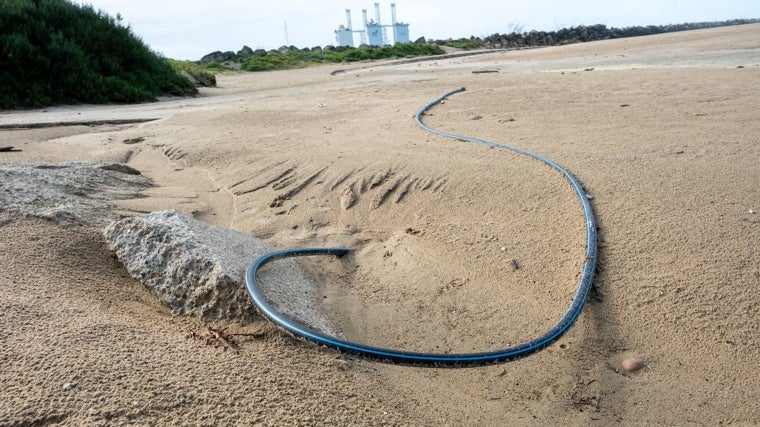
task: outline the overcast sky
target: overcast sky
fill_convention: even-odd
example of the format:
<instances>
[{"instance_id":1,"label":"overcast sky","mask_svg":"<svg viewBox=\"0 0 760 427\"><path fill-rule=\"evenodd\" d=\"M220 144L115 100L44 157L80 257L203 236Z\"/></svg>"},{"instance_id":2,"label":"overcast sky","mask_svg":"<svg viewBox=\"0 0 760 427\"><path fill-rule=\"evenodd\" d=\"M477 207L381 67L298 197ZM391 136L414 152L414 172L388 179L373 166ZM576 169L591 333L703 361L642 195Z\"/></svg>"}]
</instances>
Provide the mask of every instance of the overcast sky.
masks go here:
<instances>
[{"instance_id":1,"label":"overcast sky","mask_svg":"<svg viewBox=\"0 0 760 427\"><path fill-rule=\"evenodd\" d=\"M362 25L362 9L367 9L370 20L375 17L374 2L351 0L226 0L204 1L172 0L78 0L114 16L119 13L126 24L154 50L170 58L195 60L212 51L239 50L244 44L256 49L275 49L283 45L293 45L301 48L336 44L334 31L345 22L345 9L351 9L353 29L360 29ZM724 20L742 18L760 18L760 0L572 0L502 0L497 2L482 0L397 0L396 5L398 21L409 24L410 40L419 38L440 39L479 36L510 32L518 25L525 31L533 29L549 31L571 26L600 24L617 27ZM390 2L380 2L381 22L388 25L391 21Z\"/></svg>"}]
</instances>

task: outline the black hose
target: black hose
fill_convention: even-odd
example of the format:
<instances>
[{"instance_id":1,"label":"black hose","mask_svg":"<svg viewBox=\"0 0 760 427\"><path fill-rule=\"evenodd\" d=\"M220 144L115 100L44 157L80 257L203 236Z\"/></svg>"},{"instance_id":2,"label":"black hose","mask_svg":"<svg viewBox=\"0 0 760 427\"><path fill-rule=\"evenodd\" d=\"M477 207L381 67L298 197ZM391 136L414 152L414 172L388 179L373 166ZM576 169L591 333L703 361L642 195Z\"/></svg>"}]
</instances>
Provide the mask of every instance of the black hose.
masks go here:
<instances>
[{"instance_id":1,"label":"black hose","mask_svg":"<svg viewBox=\"0 0 760 427\"><path fill-rule=\"evenodd\" d=\"M307 248L289 249L270 253L260 258L247 269L245 280L247 290L257 308L264 317L295 336L338 351L381 362L430 367L462 367L487 365L515 360L540 351L561 337L579 316L592 285L597 255L597 238L595 221L588 196L572 174L552 161L536 154L512 147L485 140L448 133L432 129L422 123L421 118L425 112L452 94L464 91L464 87L447 93L424 106L415 117L416 123L425 130L442 136L481 144L518 153L539 161L559 171L573 187L581 203L586 221L587 240L586 249L586 258L578 286L568 310L554 326L540 336L523 343L499 350L487 352L452 354L421 353L376 347L354 343L324 334L304 326L275 309L262 294L257 282L258 270L264 265L274 260L291 257L318 255L331 255L340 257L349 252L347 248Z\"/></svg>"}]
</instances>

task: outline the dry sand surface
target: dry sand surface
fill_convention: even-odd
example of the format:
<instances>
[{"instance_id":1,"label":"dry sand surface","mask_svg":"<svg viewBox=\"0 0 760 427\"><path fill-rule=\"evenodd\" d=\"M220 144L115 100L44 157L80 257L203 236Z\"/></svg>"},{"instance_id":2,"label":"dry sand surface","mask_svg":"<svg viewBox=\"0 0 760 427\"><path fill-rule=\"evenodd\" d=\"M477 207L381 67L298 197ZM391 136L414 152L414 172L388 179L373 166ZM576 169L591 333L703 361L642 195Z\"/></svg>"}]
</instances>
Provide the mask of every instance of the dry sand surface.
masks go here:
<instances>
[{"instance_id":1,"label":"dry sand surface","mask_svg":"<svg viewBox=\"0 0 760 427\"><path fill-rule=\"evenodd\" d=\"M523 156L424 133L412 119L421 106L457 86L468 89L433 108L424 120L432 127L516 146L548 157L572 171L591 196L600 231L600 257L595 281L604 301L590 299L577 323L555 345L526 359L502 365L455 370L392 366L353 359L291 339L264 321L208 325L192 318L175 318L107 252L99 227L64 226L6 211L0 213L0 385L0 424L185 425L755 425L760 424L760 316L760 214L760 113L760 24L663 35L403 64L368 63L344 67L329 65L293 71L219 76L219 88L203 90L201 97L134 106L83 106L0 113L0 124L27 127L0 131L0 146L12 145L21 151L0 153L0 162L89 160L126 162L155 182L142 198L116 202L114 217L174 207L212 224L247 232L277 247L350 246L352 254L340 260L314 259L303 266L323 284L324 310L346 337L369 344L421 351L462 352L499 349L536 336L561 317L574 291L584 259L585 233L581 207L562 175ZM148 123L32 128L33 123L78 122L156 118ZM640 357L642 369L627 372L622 361ZM238 344L227 349L214 333Z\"/></svg>"}]
</instances>

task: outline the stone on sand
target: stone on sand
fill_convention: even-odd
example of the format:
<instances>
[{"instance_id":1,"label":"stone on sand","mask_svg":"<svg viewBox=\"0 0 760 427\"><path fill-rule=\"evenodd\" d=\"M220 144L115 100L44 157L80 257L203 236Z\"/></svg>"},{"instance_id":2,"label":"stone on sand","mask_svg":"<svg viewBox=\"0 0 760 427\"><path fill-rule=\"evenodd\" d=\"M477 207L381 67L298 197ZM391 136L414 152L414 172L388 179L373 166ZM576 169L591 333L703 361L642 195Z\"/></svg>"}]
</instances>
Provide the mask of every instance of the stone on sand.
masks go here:
<instances>
[{"instance_id":1,"label":"stone on sand","mask_svg":"<svg viewBox=\"0 0 760 427\"><path fill-rule=\"evenodd\" d=\"M257 313L245 288L244 278L247 267L259 257L275 249L253 236L201 222L174 210L149 213L142 216L126 218L112 223L104 230L106 240L131 275L153 291L177 315L197 316L206 321L229 320L250 321ZM334 333L323 313L319 309L319 290L292 259L275 262L261 269L261 289L276 308L289 316L325 333Z\"/></svg>"},{"instance_id":2,"label":"stone on sand","mask_svg":"<svg viewBox=\"0 0 760 427\"><path fill-rule=\"evenodd\" d=\"M30 216L48 219L65 226L76 224L102 226L106 224L116 216L112 201L140 197L140 192L151 186L150 181L134 169L124 164L116 163L95 163L79 161L58 163L0 163L0 211L8 211Z\"/></svg>"}]
</instances>

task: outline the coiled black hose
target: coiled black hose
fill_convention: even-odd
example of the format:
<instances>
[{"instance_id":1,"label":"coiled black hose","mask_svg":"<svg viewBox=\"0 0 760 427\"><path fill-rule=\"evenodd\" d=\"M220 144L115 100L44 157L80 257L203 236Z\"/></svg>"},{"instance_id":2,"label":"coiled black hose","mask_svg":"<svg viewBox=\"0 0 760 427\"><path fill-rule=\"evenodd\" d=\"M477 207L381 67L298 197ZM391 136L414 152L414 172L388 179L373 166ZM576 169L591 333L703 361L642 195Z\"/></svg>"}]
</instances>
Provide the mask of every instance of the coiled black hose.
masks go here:
<instances>
[{"instance_id":1,"label":"coiled black hose","mask_svg":"<svg viewBox=\"0 0 760 427\"><path fill-rule=\"evenodd\" d=\"M350 342L318 332L302 325L274 308L263 295L257 283L258 270L264 265L274 260L291 257L322 255L342 256L349 252L347 248L307 248L289 249L270 253L260 258L247 269L245 280L247 290L257 308L264 317L295 336L341 352L381 362L430 367L458 367L479 366L510 361L525 357L541 350L560 338L576 320L582 309L592 285L597 256L597 238L595 220L589 200L590 197L571 173L545 157L513 147L481 139L453 134L429 128L420 120L425 112L451 95L464 91L466 88L459 88L443 95L420 109L415 118L417 124L425 130L442 136L486 145L491 147L513 151L539 161L562 173L565 178L573 187L581 203L586 221L587 240L586 247L586 257L577 289L569 307L560 320L551 328L540 336L523 343L499 350L474 353L450 354L421 353L376 347Z\"/></svg>"}]
</instances>

